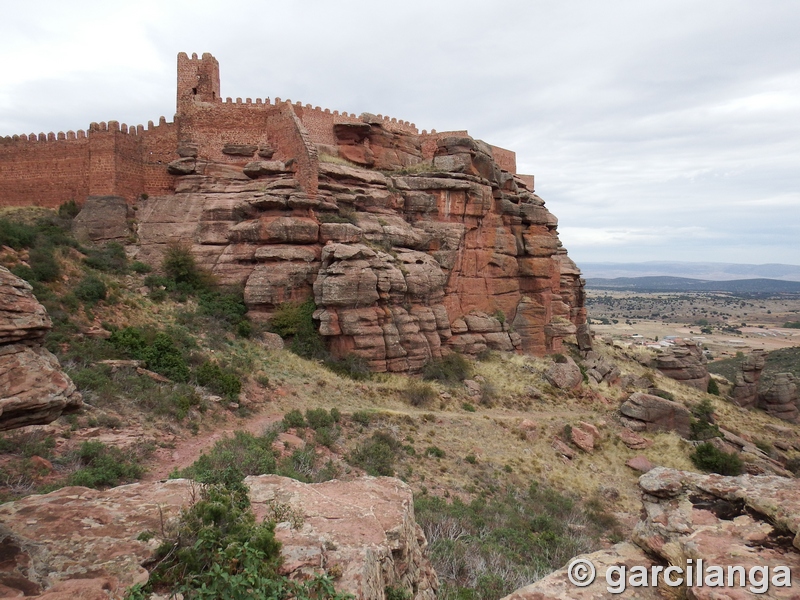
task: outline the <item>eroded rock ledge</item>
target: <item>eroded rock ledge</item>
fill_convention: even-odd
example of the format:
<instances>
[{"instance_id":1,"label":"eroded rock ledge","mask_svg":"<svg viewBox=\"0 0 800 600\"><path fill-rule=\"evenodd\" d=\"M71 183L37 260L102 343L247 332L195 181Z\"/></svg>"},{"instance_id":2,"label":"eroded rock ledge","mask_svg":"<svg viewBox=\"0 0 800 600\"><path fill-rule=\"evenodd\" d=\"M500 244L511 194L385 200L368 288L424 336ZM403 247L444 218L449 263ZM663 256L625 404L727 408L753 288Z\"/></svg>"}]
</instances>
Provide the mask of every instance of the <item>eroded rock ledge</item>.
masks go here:
<instances>
[{"instance_id":1,"label":"eroded rock ledge","mask_svg":"<svg viewBox=\"0 0 800 600\"><path fill-rule=\"evenodd\" d=\"M126 588L149 577L142 566L161 542L162 520L174 519L196 491L191 481L180 479L154 483L138 483L102 491L71 486L43 496L31 496L0 507L0 597L24 596L43 599L120 597ZM277 525L275 534L282 543L283 573L294 578L323 573L341 573L335 581L337 589L354 594L357 599L383 600L386 585L409 590L414 600L433 600L439 583L427 557L425 536L415 521L411 488L399 480L385 477L307 484L286 478L266 475L246 478L253 508L259 519L267 514L273 501L291 508L295 528L288 522ZM145 530L157 533L147 542L136 539Z\"/></svg>"},{"instance_id":2,"label":"eroded rock ledge","mask_svg":"<svg viewBox=\"0 0 800 600\"><path fill-rule=\"evenodd\" d=\"M44 308L33 295L31 286L0 265L0 431L36 424L50 423L64 413L75 411L82 406L82 399L71 379L63 372L56 357L42 346L42 338L52 325Z\"/></svg>"},{"instance_id":3,"label":"eroded rock ledge","mask_svg":"<svg viewBox=\"0 0 800 600\"><path fill-rule=\"evenodd\" d=\"M320 157L315 165L318 190L306 193L298 180L297 163L290 159L220 164L201 157L184 157L169 166L176 178L175 193L142 201L137 210L138 258L157 266L168 242L190 245L197 259L225 284L242 285L252 316L266 318L283 303L314 298L320 330L335 355L356 354L366 359L373 371L418 372L426 361L454 349L471 355L489 349L540 354L560 351L563 338L577 334L589 346L581 273L558 240L557 221L534 192L531 180L500 169L488 145L464 135L425 139L433 160L424 158L422 135L385 131L381 122L366 122L336 129L337 145L319 147Z\"/></svg>"}]
</instances>

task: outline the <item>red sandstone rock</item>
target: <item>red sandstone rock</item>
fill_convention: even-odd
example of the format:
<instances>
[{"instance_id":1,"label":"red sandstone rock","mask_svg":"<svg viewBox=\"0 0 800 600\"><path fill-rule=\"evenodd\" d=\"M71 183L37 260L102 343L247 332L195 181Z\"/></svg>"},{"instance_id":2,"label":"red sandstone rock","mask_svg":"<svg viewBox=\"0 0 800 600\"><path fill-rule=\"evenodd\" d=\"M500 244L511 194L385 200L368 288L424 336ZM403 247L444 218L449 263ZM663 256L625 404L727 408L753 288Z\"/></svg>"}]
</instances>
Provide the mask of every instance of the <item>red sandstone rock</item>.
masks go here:
<instances>
[{"instance_id":1,"label":"red sandstone rock","mask_svg":"<svg viewBox=\"0 0 800 600\"><path fill-rule=\"evenodd\" d=\"M162 482L134 484L101 491L71 486L46 495L35 495L0 506L0 518L7 531L2 542L0 577L11 594L22 591L28 597L58 600L69 598L107 598L110 591L117 598L133 583L146 581L148 574L140 565L153 555L164 523L173 520L196 492L188 480L170 480ZM439 584L426 555L426 540L413 515L413 500L410 488L398 479L368 477L346 482L333 481L320 484L307 484L276 476L247 477L253 510L260 519L268 513L271 501L288 505L303 523L294 530L289 522L278 523L275 536L282 542L283 573L296 578L319 573L338 564L343 574L335 583L338 590L351 593L358 599L381 598L386 586L416 590L412 600L433 600ZM148 543L136 539L143 531L155 531L157 537Z\"/></svg>"},{"instance_id":2,"label":"red sandstone rock","mask_svg":"<svg viewBox=\"0 0 800 600\"><path fill-rule=\"evenodd\" d=\"M595 438L591 433L573 425L570 430L570 441L581 450L587 453L592 453L594 450L594 444Z\"/></svg>"},{"instance_id":3,"label":"red sandstone rock","mask_svg":"<svg viewBox=\"0 0 800 600\"><path fill-rule=\"evenodd\" d=\"M590 344L580 272L558 240L557 220L532 191L532 177L517 175L515 153L473 139L464 132L420 134L412 124L368 114L358 117L284 103L226 103L219 95L219 63L209 54L192 60L182 53L178 58L178 101L175 122L137 131L124 161L109 140L123 133L114 123L93 126L88 137L74 142L74 165L88 165L61 188L78 197L113 194L138 203L136 258L157 267L170 242L190 247L199 265L211 271L222 284L244 286L248 308L265 319L284 302L301 302L313 296L322 335L335 356L355 352L377 371L414 371L451 349L474 355L487 349L542 354L560 351L563 338L575 335L584 350ZM19 152L30 150L28 140L0 145L1 177L13 174ZM46 163L50 146L37 143L36 154ZM55 194L36 200L56 206L63 200ZM357 166L332 163L326 156L348 159ZM43 193L60 187L49 179ZM13 204L25 200L10 194Z\"/></svg>"},{"instance_id":4,"label":"red sandstone rock","mask_svg":"<svg viewBox=\"0 0 800 600\"><path fill-rule=\"evenodd\" d=\"M706 367L707 361L701 349L694 342L684 341L679 345L664 351L655 360L654 367L666 376L696 388L703 392L707 392L710 376Z\"/></svg>"},{"instance_id":5,"label":"red sandstone rock","mask_svg":"<svg viewBox=\"0 0 800 600\"><path fill-rule=\"evenodd\" d=\"M571 390L577 388L583 382L583 377L579 367L575 363L572 359L567 358L567 362L561 363L552 363L545 373L545 377L550 384L558 388L565 390Z\"/></svg>"},{"instance_id":6,"label":"red sandstone rock","mask_svg":"<svg viewBox=\"0 0 800 600\"><path fill-rule=\"evenodd\" d=\"M0 431L29 425L50 423L64 413L73 412L82 406L81 396L68 376L62 371L57 358L41 345L40 339L51 324L44 309L32 295L30 285L13 275L5 267L0 267Z\"/></svg>"},{"instance_id":7,"label":"red sandstone rock","mask_svg":"<svg viewBox=\"0 0 800 600\"><path fill-rule=\"evenodd\" d=\"M625 464L632 469L639 472L646 473L655 468L655 465L642 455L638 455L628 460Z\"/></svg>"},{"instance_id":8,"label":"red sandstone rock","mask_svg":"<svg viewBox=\"0 0 800 600\"><path fill-rule=\"evenodd\" d=\"M674 431L680 436L688 439L690 435L690 423L691 415L688 409L681 404L659 397L635 391L620 407L621 419L624 424L635 431Z\"/></svg>"},{"instance_id":9,"label":"red sandstone rock","mask_svg":"<svg viewBox=\"0 0 800 600\"><path fill-rule=\"evenodd\" d=\"M643 437L626 428L622 428L617 434L618 436L627 447L633 449L646 449L653 445L653 441Z\"/></svg>"}]
</instances>

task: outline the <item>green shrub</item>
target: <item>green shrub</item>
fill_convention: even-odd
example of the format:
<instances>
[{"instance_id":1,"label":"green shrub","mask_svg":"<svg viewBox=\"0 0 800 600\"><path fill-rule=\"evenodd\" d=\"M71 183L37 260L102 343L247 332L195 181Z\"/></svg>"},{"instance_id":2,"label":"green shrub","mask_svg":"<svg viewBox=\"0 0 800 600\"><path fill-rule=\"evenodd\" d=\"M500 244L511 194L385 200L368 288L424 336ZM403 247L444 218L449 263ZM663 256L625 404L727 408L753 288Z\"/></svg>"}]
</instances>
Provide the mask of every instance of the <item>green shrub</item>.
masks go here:
<instances>
[{"instance_id":1,"label":"green shrub","mask_svg":"<svg viewBox=\"0 0 800 600\"><path fill-rule=\"evenodd\" d=\"M221 483L242 481L246 476L276 473L276 458L271 446L275 436L267 436L257 437L247 432L241 431L235 431L232 437L227 437L217 442L207 453L203 453L191 466L183 470L180 475L202 483Z\"/></svg>"},{"instance_id":2,"label":"green shrub","mask_svg":"<svg viewBox=\"0 0 800 600\"><path fill-rule=\"evenodd\" d=\"M394 464L395 458L402 445L388 432L375 432L368 441L356 448L350 455L349 459L352 464L361 468L371 476L394 476Z\"/></svg>"},{"instance_id":3,"label":"green shrub","mask_svg":"<svg viewBox=\"0 0 800 600\"><path fill-rule=\"evenodd\" d=\"M61 273L60 267L55 257L53 245L44 245L32 248L29 253L29 262L32 275L35 281L44 282L52 282L58 279Z\"/></svg>"},{"instance_id":4,"label":"green shrub","mask_svg":"<svg viewBox=\"0 0 800 600\"><path fill-rule=\"evenodd\" d=\"M599 538L615 528L616 524L609 520L602 506L577 505L574 500L546 487L534 484L527 491L510 488L481 494L470 503L457 498L451 502L431 494L415 495L414 504L416 518L426 534L432 564L440 578L439 597L462 600L496 600L562 566L574 556L600 547Z\"/></svg>"},{"instance_id":5,"label":"green shrub","mask_svg":"<svg viewBox=\"0 0 800 600\"><path fill-rule=\"evenodd\" d=\"M328 359L329 356L322 339L313 320L313 314L316 309L314 300L310 298L301 304L287 303L280 306L275 312L270 320L269 326L271 330L285 339L290 339L289 349L299 356L312 359Z\"/></svg>"},{"instance_id":6,"label":"green shrub","mask_svg":"<svg viewBox=\"0 0 800 600\"><path fill-rule=\"evenodd\" d=\"M406 386L402 392L402 396L404 400L413 406L418 407L426 407L432 404L438 397L438 393L434 387L429 383L421 382L409 377Z\"/></svg>"},{"instance_id":7,"label":"green shrub","mask_svg":"<svg viewBox=\"0 0 800 600\"><path fill-rule=\"evenodd\" d=\"M52 451L55 447L55 439L42 431L30 430L25 429L11 434L0 434L0 454L10 454L30 458L34 456L39 456L44 458L48 458L52 457Z\"/></svg>"},{"instance_id":8,"label":"green shrub","mask_svg":"<svg viewBox=\"0 0 800 600\"><path fill-rule=\"evenodd\" d=\"M171 597L182 597L195 600L215 600L221 598L236 600L287 600L291 598L298 600L322 599L345 600L348 595L337 593L328 577L318 577L305 582L294 582L277 573L281 564L280 545L274 536L275 523L271 521L258 523L251 509L246 487L241 484L218 485L205 486L201 491L199 500L182 513L175 532L166 539L157 550L155 566L147 583L134 585L126 594L126 600L146 600L156 591L165 592Z\"/></svg>"},{"instance_id":9,"label":"green shrub","mask_svg":"<svg viewBox=\"0 0 800 600\"><path fill-rule=\"evenodd\" d=\"M74 295L88 305L93 305L98 302L107 298L107 288L103 280L92 274L83 277L74 290Z\"/></svg>"},{"instance_id":10,"label":"green shrub","mask_svg":"<svg viewBox=\"0 0 800 600\"><path fill-rule=\"evenodd\" d=\"M72 453L71 457L77 459L82 467L70 475L68 479L69 485L83 486L94 488L112 487L137 480L143 475L144 470L128 452L124 452L118 448L109 446L97 441L85 441L78 450Z\"/></svg>"},{"instance_id":11,"label":"green shrub","mask_svg":"<svg viewBox=\"0 0 800 600\"><path fill-rule=\"evenodd\" d=\"M465 461L473 465L477 463L477 458L474 454L470 454L465 457Z\"/></svg>"},{"instance_id":12,"label":"green shrub","mask_svg":"<svg viewBox=\"0 0 800 600\"><path fill-rule=\"evenodd\" d=\"M189 292L208 290L212 284L212 277L198 266L189 247L173 244L168 247L162 262L162 268L167 277L173 281L179 289L184 289Z\"/></svg>"},{"instance_id":13,"label":"green shrub","mask_svg":"<svg viewBox=\"0 0 800 600\"><path fill-rule=\"evenodd\" d=\"M335 423L332 415L328 411L323 408L318 408L316 409L307 409L305 415L305 419L308 424L308 426L315 430L326 427L329 427Z\"/></svg>"},{"instance_id":14,"label":"green shrub","mask_svg":"<svg viewBox=\"0 0 800 600\"><path fill-rule=\"evenodd\" d=\"M143 354L147 368L163 375L173 381L180 382L185 382L189 380L190 374L189 368L179 349L175 345L172 339L166 333L158 332L153 341L146 349Z\"/></svg>"},{"instance_id":15,"label":"green shrub","mask_svg":"<svg viewBox=\"0 0 800 600\"><path fill-rule=\"evenodd\" d=\"M720 396L720 390L718 385L715 379L711 378L710 377L707 388L707 393L718 396Z\"/></svg>"},{"instance_id":16,"label":"green shrub","mask_svg":"<svg viewBox=\"0 0 800 600\"><path fill-rule=\"evenodd\" d=\"M372 420L374 413L367 411L356 411L352 414L351 418L353 422L358 423L362 425L369 425Z\"/></svg>"},{"instance_id":17,"label":"green shrub","mask_svg":"<svg viewBox=\"0 0 800 600\"><path fill-rule=\"evenodd\" d=\"M144 360L145 354L148 344L145 335L141 329L134 327L126 327L112 332L112 334L109 338L109 343L132 359Z\"/></svg>"},{"instance_id":18,"label":"green shrub","mask_svg":"<svg viewBox=\"0 0 800 600\"><path fill-rule=\"evenodd\" d=\"M436 446L429 446L425 451L425 455L429 457L444 458L446 454L442 449Z\"/></svg>"},{"instance_id":19,"label":"green shrub","mask_svg":"<svg viewBox=\"0 0 800 600\"><path fill-rule=\"evenodd\" d=\"M462 408L462 409L468 412L476 412L476 410L475 406L468 402L465 402L461 404Z\"/></svg>"},{"instance_id":20,"label":"green shrub","mask_svg":"<svg viewBox=\"0 0 800 600\"><path fill-rule=\"evenodd\" d=\"M785 328L789 328L800 329L800 321L796 321L794 322L787 322L782 326Z\"/></svg>"},{"instance_id":21,"label":"green shrub","mask_svg":"<svg viewBox=\"0 0 800 600\"><path fill-rule=\"evenodd\" d=\"M239 375L232 369L220 366L217 362L205 361L196 371L196 377L198 384L207 388L213 392L232 400L237 399L241 391L242 385Z\"/></svg>"},{"instance_id":22,"label":"green shrub","mask_svg":"<svg viewBox=\"0 0 800 600\"><path fill-rule=\"evenodd\" d=\"M58 207L58 217L62 219L69 220L73 219L74 217L78 215L81 209L73 198L63 203Z\"/></svg>"},{"instance_id":23,"label":"green shrub","mask_svg":"<svg viewBox=\"0 0 800 600\"><path fill-rule=\"evenodd\" d=\"M690 457L695 466L705 471L726 475L733 476L741 474L743 469L743 462L737 454L724 452L709 442L704 442L696 447Z\"/></svg>"},{"instance_id":24,"label":"green shrub","mask_svg":"<svg viewBox=\"0 0 800 600\"><path fill-rule=\"evenodd\" d=\"M23 223L19 223L5 219L0 219L0 246L8 246L16 250L33 247L37 234L36 227Z\"/></svg>"},{"instance_id":25,"label":"green shrub","mask_svg":"<svg viewBox=\"0 0 800 600\"><path fill-rule=\"evenodd\" d=\"M140 261L134 261L130 266L130 270L138 274L144 274L152 272L152 267L149 265Z\"/></svg>"},{"instance_id":26,"label":"green shrub","mask_svg":"<svg viewBox=\"0 0 800 600\"><path fill-rule=\"evenodd\" d=\"M408 590L401 588L397 588L390 586L386 586L384 592L385 596L385 600L411 600L413 594Z\"/></svg>"},{"instance_id":27,"label":"green shrub","mask_svg":"<svg viewBox=\"0 0 800 600\"><path fill-rule=\"evenodd\" d=\"M314 436L315 443L331 449L340 436L341 432L339 428L335 426L324 426L326 427L321 427L315 430L315 438Z\"/></svg>"},{"instance_id":28,"label":"green shrub","mask_svg":"<svg viewBox=\"0 0 800 600\"><path fill-rule=\"evenodd\" d=\"M364 358L353 353L349 353L340 359L327 359L324 363L327 368L336 373L354 380L366 380L370 378L372 374L370 370L368 361Z\"/></svg>"},{"instance_id":29,"label":"green shrub","mask_svg":"<svg viewBox=\"0 0 800 600\"><path fill-rule=\"evenodd\" d=\"M86 265L94 269L111 273L123 273L127 272L128 266L128 260L123 246L116 242L110 242L101 248L91 249L87 252L87 256L85 260Z\"/></svg>"},{"instance_id":30,"label":"green shrub","mask_svg":"<svg viewBox=\"0 0 800 600\"><path fill-rule=\"evenodd\" d=\"M302 413L297 409L293 409L285 414L282 422L285 429L294 428L302 428L306 426L305 418L304 418Z\"/></svg>"},{"instance_id":31,"label":"green shrub","mask_svg":"<svg viewBox=\"0 0 800 600\"><path fill-rule=\"evenodd\" d=\"M472 367L468 359L459 353L453 352L439 359L434 359L428 362L423 368L423 378L426 380L434 380L449 384L454 384L463 381L471 376L472 372Z\"/></svg>"}]
</instances>

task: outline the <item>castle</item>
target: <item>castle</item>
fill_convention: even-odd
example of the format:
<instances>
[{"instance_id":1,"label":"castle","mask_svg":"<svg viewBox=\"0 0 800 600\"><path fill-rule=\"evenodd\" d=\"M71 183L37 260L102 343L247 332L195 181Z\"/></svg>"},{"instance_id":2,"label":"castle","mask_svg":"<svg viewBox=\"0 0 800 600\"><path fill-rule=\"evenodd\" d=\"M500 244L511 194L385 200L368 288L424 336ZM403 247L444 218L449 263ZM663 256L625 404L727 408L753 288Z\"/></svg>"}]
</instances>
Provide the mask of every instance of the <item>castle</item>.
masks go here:
<instances>
[{"instance_id":1,"label":"castle","mask_svg":"<svg viewBox=\"0 0 800 600\"><path fill-rule=\"evenodd\" d=\"M418 372L431 359L453 350L475 355L490 349L540 354L560 351L563 339L574 334L582 350L590 347L581 273L558 240L558 221L534 192L532 176L517 175L515 153L472 138L464 131L418 131L414 124L367 113L358 116L274 99L221 99L218 61L209 54L187 56L178 54L177 111L173 122L131 127L115 122L92 124L87 131L0 138L0 206L31 205L55 207L72 198L84 208L74 221L92 241L124 243L130 255L157 268L170 243L189 248L200 265L224 285L241 286L251 319L269 319L283 304L314 300L317 329L334 356L358 355L373 371Z\"/></svg>"},{"instance_id":2,"label":"castle","mask_svg":"<svg viewBox=\"0 0 800 600\"><path fill-rule=\"evenodd\" d=\"M202 158L221 163L240 163L246 158L240 149L269 147L277 160L295 159L298 179L306 194L316 194L318 148L336 145L335 127L344 124L364 124L356 115L274 99L223 99L220 93L219 63L210 53L189 56L183 52L178 55L176 113L172 123L162 116L157 124L130 126L113 121L90 124L87 130L0 137L0 207L33 205L53 208L72 198L80 204L89 196L120 196L131 202L140 197L170 193L174 188L175 178L165 167L179 157L178 149L190 143ZM438 140L447 135L466 135L466 131L441 133L424 131L420 133L413 123L377 115L386 131L420 135L423 158L432 159ZM516 173L515 152L492 146L494 158L503 170Z\"/></svg>"}]
</instances>

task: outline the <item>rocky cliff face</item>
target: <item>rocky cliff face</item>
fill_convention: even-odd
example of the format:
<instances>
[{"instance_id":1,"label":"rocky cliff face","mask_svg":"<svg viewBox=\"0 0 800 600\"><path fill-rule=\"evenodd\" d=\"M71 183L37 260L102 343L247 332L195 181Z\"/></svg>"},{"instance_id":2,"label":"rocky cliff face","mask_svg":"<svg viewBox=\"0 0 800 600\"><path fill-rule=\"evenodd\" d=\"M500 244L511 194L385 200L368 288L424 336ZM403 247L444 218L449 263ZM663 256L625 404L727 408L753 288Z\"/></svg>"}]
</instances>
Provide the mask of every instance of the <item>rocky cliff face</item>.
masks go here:
<instances>
[{"instance_id":1,"label":"rocky cliff face","mask_svg":"<svg viewBox=\"0 0 800 600\"><path fill-rule=\"evenodd\" d=\"M134 484L103 491L72 487L41 496L32 496L0 506L0 598L21 596L48 599L121 597L128 586L147 580L148 572L140 565L148 560L161 541L159 536L196 492L189 480L170 480L158 483ZM363 478L347 482L334 481L318 484L307 484L276 476L247 477L253 509L259 518L276 515L275 506L282 506L282 514L292 515L292 521L278 523L275 536L282 542L283 573L294 578L325 573L336 574L336 589L354 594L356 599L383 599L386 586L412 591L413 600L433 600L439 584L427 557L425 537L414 518L412 493L408 486L394 478ZM137 538L144 531L154 532L156 537L145 542Z\"/></svg>"},{"instance_id":2,"label":"rocky cliff face","mask_svg":"<svg viewBox=\"0 0 800 600\"><path fill-rule=\"evenodd\" d=\"M435 141L418 135L387 131L366 117L364 123L336 126L337 146L319 147L318 192L312 196L300 189L293 160L266 160L220 165L190 155L170 165L171 172L178 175L174 195L150 198L138 206L139 259L156 264L168 243L190 244L197 258L224 283L243 285L250 314L267 317L280 304L314 298L320 330L336 355L354 353L367 359L374 371L417 371L430 358L454 348L473 355L487 348L541 354L558 351L564 338L585 327L583 280L557 237L557 221L525 179L499 169L489 145L468 137L443 137ZM434 157L423 163L425 151Z\"/></svg>"},{"instance_id":3,"label":"rocky cliff face","mask_svg":"<svg viewBox=\"0 0 800 600\"><path fill-rule=\"evenodd\" d=\"M73 383L61 369L56 357L41 345L41 339L51 327L51 322L44 308L33 295L29 284L14 275L4 267L0 266L0 431L36 424L50 423L63 413L75 411L82 406L82 400Z\"/></svg>"},{"instance_id":4,"label":"rocky cliff face","mask_svg":"<svg viewBox=\"0 0 800 600\"><path fill-rule=\"evenodd\" d=\"M686 574L691 563L695 575L691 585L667 586L663 579L663 569L658 579L658 587L630 587L619 597L656 598L690 598L694 600L776 598L796 598L796 589L785 584L797 584L794 577L781 579L777 567L787 567L795 574L800 566L800 519L799 484L796 479L774 476L751 476L727 477L684 472L658 467L643 475L639 480L643 501L643 515L634 532L633 544L626 543L582 557L594 562L598 574L593 584L579 589L570 582L565 568L507 597L516 600L586 599L611 597L605 573L613 566L612 581L616 580L623 565L629 578L633 567L649 568L655 564L681 567ZM751 582L761 580L759 571L746 585L739 585L740 577L734 576L734 586L719 586L711 568L722 568L726 585L728 566L741 566L748 575L753 568L769 567L768 589ZM696 575L700 558L703 564L703 586L697 585Z\"/></svg>"},{"instance_id":5,"label":"rocky cliff face","mask_svg":"<svg viewBox=\"0 0 800 600\"><path fill-rule=\"evenodd\" d=\"M703 392L707 391L710 377L707 367L707 360L700 347L692 341L686 340L672 348L665 350L656 357L652 366L666 376L696 388Z\"/></svg>"}]
</instances>

